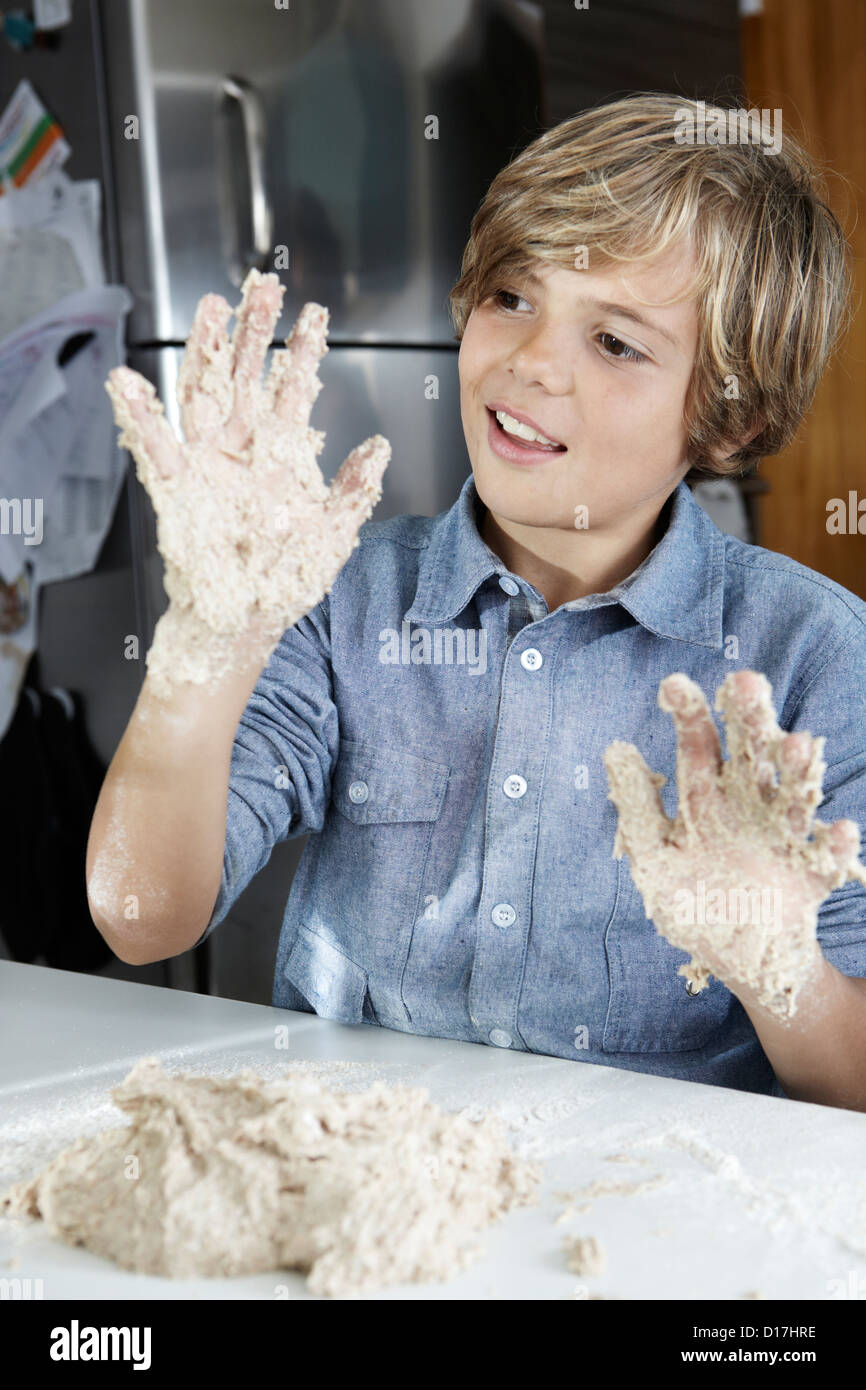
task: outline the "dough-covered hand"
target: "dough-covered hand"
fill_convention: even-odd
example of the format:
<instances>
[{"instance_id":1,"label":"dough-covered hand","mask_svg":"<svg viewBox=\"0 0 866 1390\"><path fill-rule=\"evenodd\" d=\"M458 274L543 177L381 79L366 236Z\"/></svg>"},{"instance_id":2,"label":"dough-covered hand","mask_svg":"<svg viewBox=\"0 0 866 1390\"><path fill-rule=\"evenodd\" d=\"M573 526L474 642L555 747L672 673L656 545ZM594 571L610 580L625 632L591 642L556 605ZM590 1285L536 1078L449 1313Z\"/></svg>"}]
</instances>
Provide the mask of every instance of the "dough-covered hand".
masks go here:
<instances>
[{"instance_id":1,"label":"dough-covered hand","mask_svg":"<svg viewBox=\"0 0 866 1390\"><path fill-rule=\"evenodd\" d=\"M798 995L821 955L816 936L817 909L830 892L852 878L866 884L866 870L858 861L861 837L856 823L843 819L829 825L814 818L822 796L824 739L804 732L784 733L775 720L770 682L758 671L739 671L728 676L716 693L715 708L725 719L728 759L723 761L717 731L702 690L682 672L670 675L659 684L658 705L674 717L678 738L677 761L678 813L673 822L665 814L659 792L667 778L650 770L635 746L618 740L607 747L604 757L612 799L619 813L613 855L628 854L634 881L659 932L673 945L690 952L692 958L679 969L694 993L705 987L712 973L734 991L744 992L778 1017L789 1018L796 1011Z\"/></svg>"},{"instance_id":2,"label":"dough-covered hand","mask_svg":"<svg viewBox=\"0 0 866 1390\"><path fill-rule=\"evenodd\" d=\"M226 334L231 309L222 297L210 294L200 300L178 378L178 401L185 442L178 441L150 382L127 367L113 369L106 384L123 444L130 449L155 510L169 607L158 623L147 663L154 692L166 696L176 681L213 682L240 657L265 661L284 632L320 602L358 542L357 533L381 496L381 480L391 454L389 442L378 434L352 450L328 489L316 461L325 435L309 426L310 413L321 386L316 367L326 351L327 309L312 302L304 305L284 351L276 352L265 381L260 376L285 293L276 275L251 271L244 284L233 339Z\"/></svg>"}]
</instances>

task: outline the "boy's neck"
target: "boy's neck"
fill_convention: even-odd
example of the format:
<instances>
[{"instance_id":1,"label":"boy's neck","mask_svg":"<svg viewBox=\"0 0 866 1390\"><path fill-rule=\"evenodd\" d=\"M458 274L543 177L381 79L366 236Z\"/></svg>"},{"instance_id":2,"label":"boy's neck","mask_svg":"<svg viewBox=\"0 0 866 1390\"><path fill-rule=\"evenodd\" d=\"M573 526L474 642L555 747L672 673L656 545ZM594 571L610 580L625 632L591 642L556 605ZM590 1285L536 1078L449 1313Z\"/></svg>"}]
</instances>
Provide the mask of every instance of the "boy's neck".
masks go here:
<instances>
[{"instance_id":1,"label":"boy's neck","mask_svg":"<svg viewBox=\"0 0 866 1390\"><path fill-rule=\"evenodd\" d=\"M502 523L479 501L479 531L484 541L513 573L519 575L535 587L544 597L550 613L567 602L592 594L605 593L628 577L650 553L665 533L670 519L671 499L669 495L655 515L637 526L636 533L625 538L581 535L575 549L575 536L562 534L568 545L553 544L546 557L508 532L509 521ZM538 536L541 541L551 533L539 531Z\"/></svg>"}]
</instances>

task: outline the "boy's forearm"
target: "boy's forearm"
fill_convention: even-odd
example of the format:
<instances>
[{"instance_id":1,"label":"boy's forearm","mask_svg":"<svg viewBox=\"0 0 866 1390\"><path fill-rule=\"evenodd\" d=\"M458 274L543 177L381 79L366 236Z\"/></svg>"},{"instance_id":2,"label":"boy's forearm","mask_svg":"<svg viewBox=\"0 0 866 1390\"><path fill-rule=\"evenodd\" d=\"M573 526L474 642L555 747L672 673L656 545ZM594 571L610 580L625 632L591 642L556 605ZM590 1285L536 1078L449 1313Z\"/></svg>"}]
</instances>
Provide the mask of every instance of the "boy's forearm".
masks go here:
<instances>
[{"instance_id":1,"label":"boy's forearm","mask_svg":"<svg viewBox=\"0 0 866 1390\"><path fill-rule=\"evenodd\" d=\"M146 678L132 715L105 778L91 824L86 861L88 897L92 918L114 953L131 964L143 964L172 957L193 946L207 925L219 890L224 852L226 811L232 747L236 728L261 671L261 662L253 661L216 686L178 685L169 699L156 698Z\"/></svg>"},{"instance_id":2,"label":"boy's forearm","mask_svg":"<svg viewBox=\"0 0 866 1390\"><path fill-rule=\"evenodd\" d=\"M770 1014L745 991L735 991L751 1020L764 1050L783 1089L790 1098L866 1112L866 981L846 976L834 967L817 948L815 968L808 985L801 992L796 1013L790 1020L783 1021Z\"/></svg>"}]
</instances>

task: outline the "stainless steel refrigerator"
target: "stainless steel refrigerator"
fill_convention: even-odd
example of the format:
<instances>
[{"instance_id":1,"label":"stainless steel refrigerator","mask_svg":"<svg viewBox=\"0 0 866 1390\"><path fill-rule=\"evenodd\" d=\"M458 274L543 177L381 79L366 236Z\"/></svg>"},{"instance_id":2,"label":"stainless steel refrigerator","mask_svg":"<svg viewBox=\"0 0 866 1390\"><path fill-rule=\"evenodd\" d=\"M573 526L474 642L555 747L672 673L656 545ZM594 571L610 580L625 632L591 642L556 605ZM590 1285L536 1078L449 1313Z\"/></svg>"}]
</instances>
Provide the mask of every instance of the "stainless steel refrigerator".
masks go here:
<instances>
[{"instance_id":1,"label":"stainless steel refrigerator","mask_svg":"<svg viewBox=\"0 0 866 1390\"><path fill-rule=\"evenodd\" d=\"M98 0L106 87L104 129L112 173L119 276L135 296L129 329L129 363L153 381L176 427L175 385L183 348L199 297L217 291L235 305L247 269L276 270L287 289L277 340L283 342L305 300L315 300L330 309L330 351L320 368L323 384L311 421L328 435L320 466L329 481L350 447L378 431L391 440L392 456L375 519L408 512L434 515L452 504L470 468L460 422L456 347L447 305L473 214L493 174L547 125L542 78L543 30L541 7L518 0L197 0ZM291 841L272 860L207 945L212 957L199 969L198 983L238 997L269 998L273 953L284 901L303 842ZM165 603L150 500L136 483L132 495L132 544L143 651Z\"/></svg>"}]
</instances>

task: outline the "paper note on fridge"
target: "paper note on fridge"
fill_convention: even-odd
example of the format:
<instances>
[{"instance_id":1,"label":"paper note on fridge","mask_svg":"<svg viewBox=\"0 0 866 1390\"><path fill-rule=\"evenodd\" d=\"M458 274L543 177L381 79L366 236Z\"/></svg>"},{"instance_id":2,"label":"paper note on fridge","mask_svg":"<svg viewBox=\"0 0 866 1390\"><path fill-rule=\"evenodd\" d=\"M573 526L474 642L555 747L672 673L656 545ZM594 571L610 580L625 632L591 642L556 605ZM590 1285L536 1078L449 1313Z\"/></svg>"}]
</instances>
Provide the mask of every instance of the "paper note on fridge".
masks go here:
<instances>
[{"instance_id":1,"label":"paper note on fridge","mask_svg":"<svg viewBox=\"0 0 866 1390\"><path fill-rule=\"evenodd\" d=\"M101 188L96 180L72 181L58 171L0 198L0 282L4 286L0 302L0 339L66 295L104 283L99 230Z\"/></svg>"},{"instance_id":2,"label":"paper note on fridge","mask_svg":"<svg viewBox=\"0 0 866 1390\"><path fill-rule=\"evenodd\" d=\"M23 78L18 84L0 118L0 194L35 182L64 163L71 151L58 123L47 110L29 81Z\"/></svg>"},{"instance_id":3,"label":"paper note on fridge","mask_svg":"<svg viewBox=\"0 0 866 1390\"><path fill-rule=\"evenodd\" d=\"M68 295L0 341L0 576L9 584L17 578L25 562L32 562L39 584L82 574L93 567L109 526L125 472L125 456L117 446L117 430L104 384L110 370L124 361L123 324L133 299L123 286L102 286Z\"/></svg>"}]
</instances>

